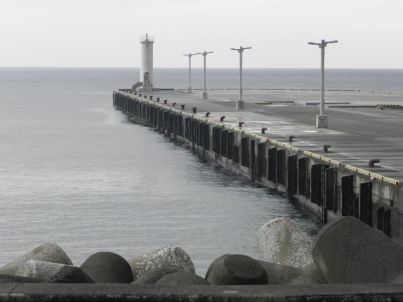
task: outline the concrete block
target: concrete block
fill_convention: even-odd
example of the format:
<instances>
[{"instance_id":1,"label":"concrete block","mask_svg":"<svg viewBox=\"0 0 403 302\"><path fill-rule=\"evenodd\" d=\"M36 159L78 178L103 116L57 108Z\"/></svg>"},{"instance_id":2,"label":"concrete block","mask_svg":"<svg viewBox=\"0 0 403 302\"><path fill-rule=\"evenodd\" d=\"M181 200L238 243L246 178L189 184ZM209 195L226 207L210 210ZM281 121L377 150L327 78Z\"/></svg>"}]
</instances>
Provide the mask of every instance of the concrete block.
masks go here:
<instances>
[{"instance_id":1,"label":"concrete block","mask_svg":"<svg viewBox=\"0 0 403 302\"><path fill-rule=\"evenodd\" d=\"M236 103L236 109L237 111L241 111L244 110L244 101L242 100L237 100Z\"/></svg>"},{"instance_id":2,"label":"concrete block","mask_svg":"<svg viewBox=\"0 0 403 302\"><path fill-rule=\"evenodd\" d=\"M88 275L97 283L131 283L133 280L131 268L128 262L121 256L111 252L99 252L92 255L86 259L80 267L84 272Z\"/></svg>"},{"instance_id":3,"label":"concrete block","mask_svg":"<svg viewBox=\"0 0 403 302\"><path fill-rule=\"evenodd\" d=\"M392 281L403 269L403 249L380 231L365 224L353 217L342 217L324 226L318 234L313 246L313 258L328 283L384 283Z\"/></svg>"},{"instance_id":4,"label":"concrete block","mask_svg":"<svg viewBox=\"0 0 403 302\"><path fill-rule=\"evenodd\" d=\"M288 284L299 285L320 284L326 284L327 282L320 270L314 262L311 263L301 268L301 274L289 282Z\"/></svg>"},{"instance_id":5,"label":"concrete block","mask_svg":"<svg viewBox=\"0 0 403 302\"><path fill-rule=\"evenodd\" d=\"M191 273L183 272L176 272L178 273L173 273L165 276L156 282L157 287L158 286L174 286L193 285L209 285L209 282L203 278L197 275Z\"/></svg>"},{"instance_id":6,"label":"concrete block","mask_svg":"<svg viewBox=\"0 0 403 302\"><path fill-rule=\"evenodd\" d=\"M0 284L5 283L39 283L40 281L40 280L32 278L17 276L4 275L0 275Z\"/></svg>"},{"instance_id":7,"label":"concrete block","mask_svg":"<svg viewBox=\"0 0 403 302\"><path fill-rule=\"evenodd\" d=\"M293 280L302 274L302 270L303 269L294 267L263 261L259 261L260 265L263 267L266 272L268 276L268 284L272 285L281 284L288 284Z\"/></svg>"},{"instance_id":8,"label":"concrete block","mask_svg":"<svg viewBox=\"0 0 403 302\"><path fill-rule=\"evenodd\" d=\"M316 115L316 128L328 128L328 116L326 115Z\"/></svg>"},{"instance_id":9,"label":"concrete block","mask_svg":"<svg viewBox=\"0 0 403 302\"><path fill-rule=\"evenodd\" d=\"M151 272L160 270L165 271L169 273L178 272L184 272L195 273L194 265L190 257L184 250L179 247L165 247L151 252L147 254L133 259L128 261L132 270L134 280L140 279L147 273L151 274ZM176 271L172 271L173 268Z\"/></svg>"},{"instance_id":10,"label":"concrete block","mask_svg":"<svg viewBox=\"0 0 403 302\"><path fill-rule=\"evenodd\" d=\"M211 285L255 285L268 284L268 275L264 269L258 261L250 257L243 255L232 255L226 254L213 261L213 262L209 267L205 278Z\"/></svg>"},{"instance_id":11,"label":"concrete block","mask_svg":"<svg viewBox=\"0 0 403 302\"><path fill-rule=\"evenodd\" d=\"M39 261L31 260L20 265L16 272L16 276L24 277L38 280L44 283L93 283L93 280L79 268L74 266L55 263Z\"/></svg>"},{"instance_id":12,"label":"concrete block","mask_svg":"<svg viewBox=\"0 0 403 302\"><path fill-rule=\"evenodd\" d=\"M311 254L312 241L291 219L285 218L277 218L270 221L260 228L257 234L257 240L258 252L261 259L265 261L288 266L297 267L301 267L310 263L313 261Z\"/></svg>"},{"instance_id":13,"label":"concrete block","mask_svg":"<svg viewBox=\"0 0 403 302\"><path fill-rule=\"evenodd\" d=\"M20 265L30 260L34 260L47 262L58 263L68 265L73 265L70 259L64 251L57 244L53 243L45 242L27 253L17 258L13 261L0 268L0 274L15 275L17 270Z\"/></svg>"},{"instance_id":14,"label":"concrete block","mask_svg":"<svg viewBox=\"0 0 403 302\"><path fill-rule=\"evenodd\" d=\"M177 267L164 265L165 266L157 267L153 268L155 269L150 270L143 274L134 281L133 284L140 285L144 285L153 284L157 283L160 279L167 275L169 275L178 272L178 271Z\"/></svg>"}]
</instances>

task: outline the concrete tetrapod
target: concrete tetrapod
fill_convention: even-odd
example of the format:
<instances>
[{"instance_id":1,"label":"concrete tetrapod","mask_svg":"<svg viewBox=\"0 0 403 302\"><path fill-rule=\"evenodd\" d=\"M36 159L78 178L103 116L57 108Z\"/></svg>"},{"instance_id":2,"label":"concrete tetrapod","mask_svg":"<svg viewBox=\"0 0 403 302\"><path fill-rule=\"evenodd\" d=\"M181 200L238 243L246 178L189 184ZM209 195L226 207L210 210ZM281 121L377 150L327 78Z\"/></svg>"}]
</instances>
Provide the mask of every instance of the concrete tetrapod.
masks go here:
<instances>
[{"instance_id":1,"label":"concrete tetrapod","mask_svg":"<svg viewBox=\"0 0 403 302\"><path fill-rule=\"evenodd\" d=\"M154 269L150 270L143 274L132 283L138 285L154 284L162 278L167 275L174 274L172 273L178 272L178 271L177 267L173 266L167 266L166 265L159 267L155 267Z\"/></svg>"},{"instance_id":2,"label":"concrete tetrapod","mask_svg":"<svg viewBox=\"0 0 403 302\"><path fill-rule=\"evenodd\" d=\"M287 284L302 274L302 270L299 268L292 267L264 261L259 261L260 265L263 267L266 272L268 276L268 284L272 285L281 284Z\"/></svg>"},{"instance_id":3,"label":"concrete tetrapod","mask_svg":"<svg viewBox=\"0 0 403 302\"><path fill-rule=\"evenodd\" d=\"M32 278L44 283L93 283L93 280L85 273L79 268L74 266L55 263L39 261L31 260L20 265L20 266L16 272L16 276L19 276L28 278Z\"/></svg>"},{"instance_id":4,"label":"concrete tetrapod","mask_svg":"<svg viewBox=\"0 0 403 302\"><path fill-rule=\"evenodd\" d=\"M151 252L148 254L129 260L129 263L133 273L133 279L141 283L141 279L147 275L147 279L149 280L153 279L155 282L164 275L176 272L184 272L195 273L195 269L192 261L188 254L184 250L179 247L165 247ZM151 276L155 273L155 277Z\"/></svg>"},{"instance_id":5,"label":"concrete tetrapod","mask_svg":"<svg viewBox=\"0 0 403 302\"><path fill-rule=\"evenodd\" d=\"M20 265L30 260L35 260L48 262L57 263L68 265L73 265L70 259L64 251L57 244L53 243L45 242L27 253L17 258L10 263L0 268L0 274L11 275L15 275L17 270Z\"/></svg>"},{"instance_id":6,"label":"concrete tetrapod","mask_svg":"<svg viewBox=\"0 0 403 302\"><path fill-rule=\"evenodd\" d=\"M321 273L319 269L314 262L300 268L282 265L277 264L264 261L259 261L259 262L265 270L268 276L268 285L287 284L298 285L307 284L320 284L327 283Z\"/></svg>"},{"instance_id":7,"label":"concrete tetrapod","mask_svg":"<svg viewBox=\"0 0 403 302\"><path fill-rule=\"evenodd\" d=\"M203 278L197 275L191 273L185 272L177 272L165 276L156 282L157 287L158 286L174 286L193 285L209 285L209 282Z\"/></svg>"},{"instance_id":8,"label":"concrete tetrapod","mask_svg":"<svg viewBox=\"0 0 403 302\"><path fill-rule=\"evenodd\" d=\"M5 283L38 283L41 281L36 279L24 277L7 275L1 275L0 273L0 284Z\"/></svg>"},{"instance_id":9,"label":"concrete tetrapod","mask_svg":"<svg viewBox=\"0 0 403 302\"><path fill-rule=\"evenodd\" d=\"M258 261L250 257L243 255L235 255L225 254L212 262L209 267L205 278L211 285L257 285L268 284L268 277L266 272Z\"/></svg>"},{"instance_id":10,"label":"concrete tetrapod","mask_svg":"<svg viewBox=\"0 0 403 302\"><path fill-rule=\"evenodd\" d=\"M80 267L84 272L88 275L97 283L130 283L133 281L131 268L127 261L121 256L111 252L98 252L88 257Z\"/></svg>"},{"instance_id":11,"label":"concrete tetrapod","mask_svg":"<svg viewBox=\"0 0 403 302\"><path fill-rule=\"evenodd\" d=\"M326 225L320 230L314 243L312 254L315 262L318 266L326 280L330 283L386 283L391 281L396 278L403 269L403 249L382 232L365 224L353 217L342 217Z\"/></svg>"},{"instance_id":12,"label":"concrete tetrapod","mask_svg":"<svg viewBox=\"0 0 403 302\"><path fill-rule=\"evenodd\" d=\"M295 267L301 267L310 263L313 261L311 254L312 240L300 229L298 227L295 222L287 218L277 218L271 220L260 228L257 234L257 238L258 252L261 259L265 261Z\"/></svg>"},{"instance_id":13,"label":"concrete tetrapod","mask_svg":"<svg viewBox=\"0 0 403 302\"><path fill-rule=\"evenodd\" d=\"M319 284L323 284L327 283L326 279L323 276L320 270L314 262L311 263L301 268L301 274L297 277L289 282L288 284L299 285Z\"/></svg>"}]
</instances>

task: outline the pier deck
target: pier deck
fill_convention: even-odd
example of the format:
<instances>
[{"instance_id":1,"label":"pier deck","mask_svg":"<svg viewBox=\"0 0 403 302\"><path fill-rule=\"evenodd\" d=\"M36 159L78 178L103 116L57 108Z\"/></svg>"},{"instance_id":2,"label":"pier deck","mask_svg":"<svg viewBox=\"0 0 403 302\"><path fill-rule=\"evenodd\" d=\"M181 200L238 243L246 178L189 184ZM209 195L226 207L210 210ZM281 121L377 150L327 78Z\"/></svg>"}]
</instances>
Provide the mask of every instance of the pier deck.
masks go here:
<instances>
[{"instance_id":1,"label":"pier deck","mask_svg":"<svg viewBox=\"0 0 403 302\"><path fill-rule=\"evenodd\" d=\"M180 108L180 104L185 104L185 111L191 112L192 107L197 107L197 115L204 116L206 112L211 112L209 119L219 121L221 116L226 116L224 124L235 126L241 121L245 122L243 129L250 132L260 133L263 127L267 128L266 135L276 140L287 143L290 135L295 136L292 145L345 163L354 166L398 180L403 182L403 110L394 110L363 107L385 103L385 96L350 92L330 92L329 103L333 106L346 102L351 104L341 104L342 107L326 108L326 113L329 117L329 129L315 129L315 116L318 112L318 106L304 105L308 102L315 102L315 96L319 97L318 92L254 90L245 92L245 110L240 112L235 111L236 90L210 90L209 95L209 100L201 100L201 91L196 91L192 94L180 91L153 91L152 95L168 100L168 104L177 103L176 108ZM380 163L373 168L368 167L369 159L380 159ZM388 103L399 104L398 97L388 96ZM323 149L324 144L330 145L329 153L325 153ZM403 104L403 96L400 103Z\"/></svg>"}]
</instances>

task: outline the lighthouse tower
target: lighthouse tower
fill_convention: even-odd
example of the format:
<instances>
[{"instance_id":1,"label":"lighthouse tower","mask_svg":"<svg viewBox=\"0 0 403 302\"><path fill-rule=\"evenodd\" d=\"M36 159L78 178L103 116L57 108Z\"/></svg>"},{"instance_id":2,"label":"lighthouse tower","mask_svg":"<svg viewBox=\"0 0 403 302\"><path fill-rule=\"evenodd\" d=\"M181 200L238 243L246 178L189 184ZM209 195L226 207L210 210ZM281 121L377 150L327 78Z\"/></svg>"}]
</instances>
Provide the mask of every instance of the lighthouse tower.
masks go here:
<instances>
[{"instance_id":1,"label":"lighthouse tower","mask_svg":"<svg viewBox=\"0 0 403 302\"><path fill-rule=\"evenodd\" d=\"M143 90L146 91L151 91L153 87L153 45L154 41L152 37L147 34L145 36L141 37L140 42L142 46L142 56L140 72L140 80L143 84Z\"/></svg>"}]
</instances>

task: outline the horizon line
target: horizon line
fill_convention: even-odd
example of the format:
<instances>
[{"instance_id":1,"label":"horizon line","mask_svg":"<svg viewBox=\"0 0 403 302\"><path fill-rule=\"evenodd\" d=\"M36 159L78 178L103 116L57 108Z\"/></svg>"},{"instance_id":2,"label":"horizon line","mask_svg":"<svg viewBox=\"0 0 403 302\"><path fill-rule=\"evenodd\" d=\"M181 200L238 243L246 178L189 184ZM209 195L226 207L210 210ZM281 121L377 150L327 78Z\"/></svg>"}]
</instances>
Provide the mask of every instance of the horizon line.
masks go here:
<instances>
[{"instance_id":1,"label":"horizon line","mask_svg":"<svg viewBox=\"0 0 403 302\"><path fill-rule=\"evenodd\" d=\"M63 69L125 69L140 69L140 67L128 66L130 67L116 66L0 66L0 69ZM402 70L403 67L326 67L326 70ZM313 70L320 69L320 67L243 67L243 70L276 69L290 70L290 69ZM188 67L154 67L154 69L184 69L188 70ZM207 69L224 69L239 70L239 67L210 67ZM192 67L192 70L197 69L203 69L203 67Z\"/></svg>"}]
</instances>

